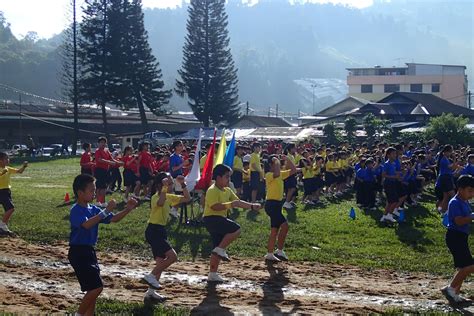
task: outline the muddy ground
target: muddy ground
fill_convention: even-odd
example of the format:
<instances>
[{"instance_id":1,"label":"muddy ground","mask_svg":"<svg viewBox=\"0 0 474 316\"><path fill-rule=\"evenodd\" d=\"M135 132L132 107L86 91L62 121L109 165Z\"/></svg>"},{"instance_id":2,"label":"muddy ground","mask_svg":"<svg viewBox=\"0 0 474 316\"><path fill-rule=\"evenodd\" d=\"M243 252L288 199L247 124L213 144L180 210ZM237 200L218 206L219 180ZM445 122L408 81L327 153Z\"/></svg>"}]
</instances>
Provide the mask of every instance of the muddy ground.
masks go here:
<instances>
[{"instance_id":1,"label":"muddy ground","mask_svg":"<svg viewBox=\"0 0 474 316\"><path fill-rule=\"evenodd\" d=\"M163 276L161 282L164 288L159 292L168 298L165 305L187 307L195 314L229 315L234 314L279 314L296 313L317 314L381 312L388 309L453 311L469 312L474 310L473 306L452 307L447 305L439 290L447 281L442 277L419 273L405 273L386 270L368 270L351 266L325 265L314 263L297 263L291 262L268 265L263 260L232 258L231 262L221 264L220 274L227 279L226 283L209 287L206 281L208 262L200 259L194 262L181 261L172 266ZM42 245L30 244L18 238L0 238L0 311L29 313L66 311L70 306L78 303L82 294L73 272L67 261L67 245L63 243L52 245ZM105 288L102 296L124 301L141 302L147 286L140 281L141 277L152 269L152 262L137 258L129 254L117 254L98 252Z\"/></svg>"}]
</instances>

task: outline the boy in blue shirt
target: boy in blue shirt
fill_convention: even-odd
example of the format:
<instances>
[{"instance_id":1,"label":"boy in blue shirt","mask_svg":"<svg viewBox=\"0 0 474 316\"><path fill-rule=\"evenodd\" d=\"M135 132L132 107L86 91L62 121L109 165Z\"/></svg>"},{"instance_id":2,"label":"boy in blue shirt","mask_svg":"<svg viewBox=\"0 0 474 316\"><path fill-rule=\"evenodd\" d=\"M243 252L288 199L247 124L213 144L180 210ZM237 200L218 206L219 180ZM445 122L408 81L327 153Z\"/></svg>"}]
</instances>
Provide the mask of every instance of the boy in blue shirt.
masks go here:
<instances>
[{"instance_id":1,"label":"boy in blue shirt","mask_svg":"<svg viewBox=\"0 0 474 316\"><path fill-rule=\"evenodd\" d=\"M94 247L98 239L98 229L99 223L108 224L112 222L118 222L128 214L137 205L137 201L132 198L128 201L125 209L117 214L111 212L116 206L115 200L111 200L108 204L107 208L102 210L96 206L88 203L94 201L96 187L95 184L95 178L87 174L81 174L74 179L73 186L73 190L77 200L71 209L70 214L70 218L71 228L68 257L69 261L75 272L81 287L81 291L86 292L83 298L76 315L94 315L96 301L103 288L103 284L100 275L100 271Z\"/></svg>"},{"instance_id":2,"label":"boy in blue shirt","mask_svg":"<svg viewBox=\"0 0 474 316\"><path fill-rule=\"evenodd\" d=\"M457 182L457 193L450 201L448 205L448 222L446 236L446 244L453 257L454 265L457 270L450 284L440 290L450 303L461 303L467 300L459 295L461 287L463 282L470 274L474 272L474 260L470 252L468 240L470 229L470 222L474 219L469 202L474 196L474 177L467 175L462 175Z\"/></svg>"}]
</instances>

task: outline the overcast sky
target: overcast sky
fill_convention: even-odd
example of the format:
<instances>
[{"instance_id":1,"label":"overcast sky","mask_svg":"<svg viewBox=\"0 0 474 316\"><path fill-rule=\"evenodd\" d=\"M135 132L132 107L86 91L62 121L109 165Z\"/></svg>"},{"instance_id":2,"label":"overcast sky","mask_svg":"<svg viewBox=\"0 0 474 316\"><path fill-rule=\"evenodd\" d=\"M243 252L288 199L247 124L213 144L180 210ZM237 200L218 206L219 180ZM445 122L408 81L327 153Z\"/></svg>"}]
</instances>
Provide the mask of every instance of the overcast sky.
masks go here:
<instances>
[{"instance_id":1,"label":"overcast sky","mask_svg":"<svg viewBox=\"0 0 474 316\"><path fill-rule=\"evenodd\" d=\"M12 30L15 35L22 38L28 31L36 31L40 37L48 38L55 34L60 33L65 27L67 23L66 15L70 0L0 0L0 11L3 11L7 20L11 25ZM374 0L309 0L307 1L322 3L338 3L361 8L371 6ZM181 0L143 0L144 7L151 8L173 8L181 4ZM254 4L259 0L244 0L243 2ZM79 6L83 3L83 0L76 0Z\"/></svg>"}]
</instances>

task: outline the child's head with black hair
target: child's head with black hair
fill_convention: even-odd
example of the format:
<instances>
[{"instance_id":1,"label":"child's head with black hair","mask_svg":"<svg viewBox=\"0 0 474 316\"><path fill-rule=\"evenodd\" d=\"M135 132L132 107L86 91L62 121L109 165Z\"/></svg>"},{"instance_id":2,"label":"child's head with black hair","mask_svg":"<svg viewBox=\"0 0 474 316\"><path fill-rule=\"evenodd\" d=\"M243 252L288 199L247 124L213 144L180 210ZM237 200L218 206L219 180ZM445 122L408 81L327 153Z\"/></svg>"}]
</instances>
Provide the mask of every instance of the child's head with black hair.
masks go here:
<instances>
[{"instance_id":1,"label":"child's head with black hair","mask_svg":"<svg viewBox=\"0 0 474 316\"><path fill-rule=\"evenodd\" d=\"M177 140L172 143L171 150L172 150L176 153L179 154L183 151L184 147L184 146L182 142L183 141Z\"/></svg>"},{"instance_id":2,"label":"child's head with black hair","mask_svg":"<svg viewBox=\"0 0 474 316\"><path fill-rule=\"evenodd\" d=\"M98 138L98 147L102 149L106 147L107 145L107 138L103 136L102 136Z\"/></svg>"},{"instance_id":3,"label":"child's head with black hair","mask_svg":"<svg viewBox=\"0 0 474 316\"><path fill-rule=\"evenodd\" d=\"M470 164L474 164L474 154L469 154L468 159L468 163Z\"/></svg>"},{"instance_id":4,"label":"child's head with black hair","mask_svg":"<svg viewBox=\"0 0 474 316\"><path fill-rule=\"evenodd\" d=\"M385 152L385 158L386 160L390 160L392 161L396 159L397 152L396 148L392 147L388 147Z\"/></svg>"},{"instance_id":5,"label":"child's head with black hair","mask_svg":"<svg viewBox=\"0 0 474 316\"><path fill-rule=\"evenodd\" d=\"M83 142L82 149L87 152L91 150L91 144L86 142L84 144Z\"/></svg>"},{"instance_id":6,"label":"child's head with black hair","mask_svg":"<svg viewBox=\"0 0 474 316\"><path fill-rule=\"evenodd\" d=\"M7 166L9 163L9 158L8 154L4 152L0 152L0 166L3 167Z\"/></svg>"},{"instance_id":7,"label":"child's head with black hair","mask_svg":"<svg viewBox=\"0 0 474 316\"><path fill-rule=\"evenodd\" d=\"M148 150L150 143L146 141L145 141L141 143L140 142L138 149L139 152L145 151L149 151Z\"/></svg>"},{"instance_id":8,"label":"child's head with black hair","mask_svg":"<svg viewBox=\"0 0 474 316\"><path fill-rule=\"evenodd\" d=\"M169 186L167 189L169 193L171 190L171 184L173 183L169 173L165 172L160 172L154 177L152 191L151 193L152 195L156 193L157 192L161 192L161 191L163 188L163 181L164 179L168 179Z\"/></svg>"},{"instance_id":9,"label":"child's head with black hair","mask_svg":"<svg viewBox=\"0 0 474 316\"><path fill-rule=\"evenodd\" d=\"M124 149L124 155L132 155L133 153L133 147L131 146L126 146Z\"/></svg>"},{"instance_id":10,"label":"child's head with black hair","mask_svg":"<svg viewBox=\"0 0 474 316\"><path fill-rule=\"evenodd\" d=\"M76 176L73 182L73 192L79 204L80 203L88 203L94 201L96 187L95 184L95 178L88 174L81 174Z\"/></svg>"},{"instance_id":11,"label":"child's head with black hair","mask_svg":"<svg viewBox=\"0 0 474 316\"><path fill-rule=\"evenodd\" d=\"M474 177L470 175L463 175L458 178L458 179L456 183L457 187L457 196L462 199L462 200L467 201L473 198L474 196Z\"/></svg>"},{"instance_id":12,"label":"child's head with black hair","mask_svg":"<svg viewBox=\"0 0 474 316\"><path fill-rule=\"evenodd\" d=\"M215 182L216 186L222 189L229 186L230 177L232 172L232 169L228 166L223 164L219 164L217 165L216 165L213 171L212 178Z\"/></svg>"},{"instance_id":13,"label":"child's head with black hair","mask_svg":"<svg viewBox=\"0 0 474 316\"><path fill-rule=\"evenodd\" d=\"M256 142L252 144L251 148L252 152L257 153L259 153L261 149L262 148L260 143Z\"/></svg>"},{"instance_id":14,"label":"child's head with black hair","mask_svg":"<svg viewBox=\"0 0 474 316\"><path fill-rule=\"evenodd\" d=\"M372 158L368 158L365 162L365 164L366 168L371 169L369 168L373 168L374 164L374 160Z\"/></svg>"}]
</instances>

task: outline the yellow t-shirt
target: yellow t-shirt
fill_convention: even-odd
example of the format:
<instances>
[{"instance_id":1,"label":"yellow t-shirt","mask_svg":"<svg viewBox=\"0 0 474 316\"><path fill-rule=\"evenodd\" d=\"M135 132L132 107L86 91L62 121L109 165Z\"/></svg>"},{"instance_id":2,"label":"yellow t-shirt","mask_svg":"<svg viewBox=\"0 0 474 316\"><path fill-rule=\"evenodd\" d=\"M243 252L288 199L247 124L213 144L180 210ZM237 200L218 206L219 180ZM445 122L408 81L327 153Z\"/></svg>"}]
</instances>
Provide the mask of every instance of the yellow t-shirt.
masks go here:
<instances>
[{"instance_id":1,"label":"yellow t-shirt","mask_svg":"<svg viewBox=\"0 0 474 316\"><path fill-rule=\"evenodd\" d=\"M249 182L250 180L250 172L249 170L245 170L248 172L244 173L243 174L243 182Z\"/></svg>"},{"instance_id":2,"label":"yellow t-shirt","mask_svg":"<svg viewBox=\"0 0 474 316\"><path fill-rule=\"evenodd\" d=\"M237 156L234 157L233 168L235 170L242 171L243 169L243 162L241 157Z\"/></svg>"},{"instance_id":3,"label":"yellow t-shirt","mask_svg":"<svg viewBox=\"0 0 474 316\"><path fill-rule=\"evenodd\" d=\"M151 201L151 210L149 219L148 223L154 224L158 224L164 226L167 224L169 217L170 210L170 206L175 206L179 205L181 200L182 196L167 193L165 203L161 207L157 205L159 198L159 193L157 192L152 196Z\"/></svg>"},{"instance_id":4,"label":"yellow t-shirt","mask_svg":"<svg viewBox=\"0 0 474 316\"><path fill-rule=\"evenodd\" d=\"M310 179L314 177L314 170L312 166L310 166L302 168L303 179Z\"/></svg>"},{"instance_id":5,"label":"yellow t-shirt","mask_svg":"<svg viewBox=\"0 0 474 316\"><path fill-rule=\"evenodd\" d=\"M321 168L316 165L318 164L314 164L313 167L314 176L318 176L321 175Z\"/></svg>"},{"instance_id":6,"label":"yellow t-shirt","mask_svg":"<svg viewBox=\"0 0 474 316\"><path fill-rule=\"evenodd\" d=\"M326 171L329 172L336 172L338 171L338 167L337 162L332 161L328 161L326 164Z\"/></svg>"},{"instance_id":7,"label":"yellow t-shirt","mask_svg":"<svg viewBox=\"0 0 474 316\"><path fill-rule=\"evenodd\" d=\"M297 153L294 158L294 163L295 165L299 163L299 161L304 157L298 153Z\"/></svg>"},{"instance_id":8,"label":"yellow t-shirt","mask_svg":"<svg viewBox=\"0 0 474 316\"><path fill-rule=\"evenodd\" d=\"M219 189L215 184L212 184L210 188L207 190L205 198L205 207L203 216L218 216L227 217L227 210L221 211L214 211L211 207L216 204L221 203L231 202L239 199L237 195L228 187L224 188L224 190Z\"/></svg>"},{"instance_id":9,"label":"yellow t-shirt","mask_svg":"<svg viewBox=\"0 0 474 316\"><path fill-rule=\"evenodd\" d=\"M290 175L290 170L283 170L285 171L280 171L280 175L278 178L274 178L272 172L270 172L266 173L265 177L267 189L266 198L266 200L273 200L280 201L283 199L284 185L283 180L289 177Z\"/></svg>"},{"instance_id":10,"label":"yellow t-shirt","mask_svg":"<svg viewBox=\"0 0 474 316\"><path fill-rule=\"evenodd\" d=\"M252 153L251 155L250 162L250 171L256 171L261 172L260 157L260 155L256 153ZM253 167L254 163L257 167L257 169L256 169Z\"/></svg>"},{"instance_id":11,"label":"yellow t-shirt","mask_svg":"<svg viewBox=\"0 0 474 316\"><path fill-rule=\"evenodd\" d=\"M10 179L11 174L13 174L17 173L19 169L13 168L8 166L4 167L6 168L0 169L0 189L9 189L11 188ZM7 171L5 174L1 175L5 170Z\"/></svg>"}]
</instances>

